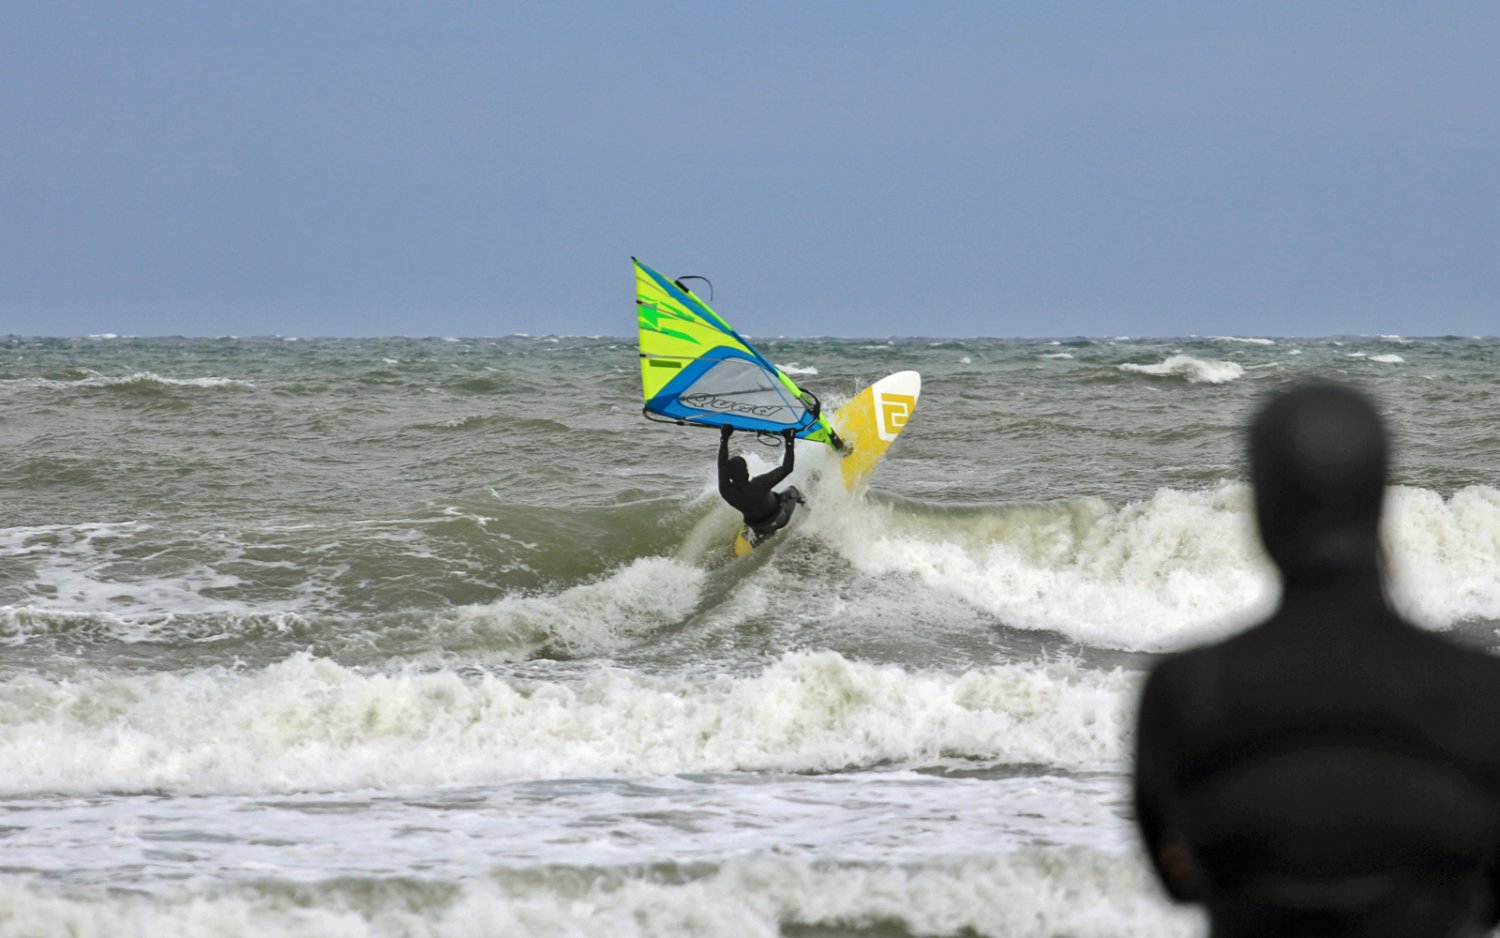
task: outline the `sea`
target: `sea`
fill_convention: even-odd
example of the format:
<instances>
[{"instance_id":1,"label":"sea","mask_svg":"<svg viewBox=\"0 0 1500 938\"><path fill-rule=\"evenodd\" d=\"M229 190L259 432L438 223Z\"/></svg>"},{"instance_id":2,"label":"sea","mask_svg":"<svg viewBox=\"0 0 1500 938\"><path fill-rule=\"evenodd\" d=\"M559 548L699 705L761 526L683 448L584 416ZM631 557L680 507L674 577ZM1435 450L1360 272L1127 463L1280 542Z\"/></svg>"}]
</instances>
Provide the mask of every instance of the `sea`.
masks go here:
<instances>
[{"instance_id":1,"label":"sea","mask_svg":"<svg viewBox=\"0 0 1500 938\"><path fill-rule=\"evenodd\" d=\"M842 489L831 449L800 445L792 481L809 496L791 527L741 560L730 551L738 518L715 493L716 432L644 420L634 337L146 338L0 338L0 937L17 938L632 936L1193 936L1205 931L1200 913L1167 902L1143 857L1130 813L1130 765L1136 702L1145 673L1162 654L1233 633L1273 607L1279 584L1255 537L1245 463L1245 426L1267 395L1301 378L1333 378L1368 390L1388 420L1395 450L1385 529L1393 600L1419 625L1493 651L1500 636L1500 339L1452 336L751 339L830 409L889 372L916 369L924 382L916 411L861 495ZM757 471L778 463L781 451L745 433L731 441Z\"/></svg>"}]
</instances>

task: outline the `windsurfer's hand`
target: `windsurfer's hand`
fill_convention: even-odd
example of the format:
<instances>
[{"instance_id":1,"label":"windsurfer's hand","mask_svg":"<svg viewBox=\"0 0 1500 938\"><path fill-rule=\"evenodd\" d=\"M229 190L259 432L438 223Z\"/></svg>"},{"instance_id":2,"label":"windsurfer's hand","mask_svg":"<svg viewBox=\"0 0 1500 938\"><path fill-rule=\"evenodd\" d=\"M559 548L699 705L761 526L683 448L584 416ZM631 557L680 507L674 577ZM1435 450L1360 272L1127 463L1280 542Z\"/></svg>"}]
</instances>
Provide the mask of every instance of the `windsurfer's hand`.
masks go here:
<instances>
[{"instance_id":1,"label":"windsurfer's hand","mask_svg":"<svg viewBox=\"0 0 1500 938\"><path fill-rule=\"evenodd\" d=\"M723 425L721 428L721 438L728 439L732 434L734 432L732 427L728 425Z\"/></svg>"},{"instance_id":2,"label":"windsurfer's hand","mask_svg":"<svg viewBox=\"0 0 1500 938\"><path fill-rule=\"evenodd\" d=\"M782 435L786 442L789 444L793 442L795 438L795 431L789 428L782 431Z\"/></svg>"}]
</instances>

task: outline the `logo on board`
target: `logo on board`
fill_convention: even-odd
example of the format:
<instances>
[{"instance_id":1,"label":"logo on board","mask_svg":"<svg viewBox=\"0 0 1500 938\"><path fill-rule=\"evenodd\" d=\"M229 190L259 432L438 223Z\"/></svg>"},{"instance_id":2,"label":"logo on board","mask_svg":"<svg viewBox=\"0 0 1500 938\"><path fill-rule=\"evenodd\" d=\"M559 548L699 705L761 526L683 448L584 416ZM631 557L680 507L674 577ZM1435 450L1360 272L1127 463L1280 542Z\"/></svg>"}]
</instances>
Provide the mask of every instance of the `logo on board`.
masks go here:
<instances>
[{"instance_id":1,"label":"logo on board","mask_svg":"<svg viewBox=\"0 0 1500 938\"><path fill-rule=\"evenodd\" d=\"M914 408L916 398L912 395L898 394L876 394L878 412L877 431L881 439L888 442L894 439L907 422Z\"/></svg>"}]
</instances>

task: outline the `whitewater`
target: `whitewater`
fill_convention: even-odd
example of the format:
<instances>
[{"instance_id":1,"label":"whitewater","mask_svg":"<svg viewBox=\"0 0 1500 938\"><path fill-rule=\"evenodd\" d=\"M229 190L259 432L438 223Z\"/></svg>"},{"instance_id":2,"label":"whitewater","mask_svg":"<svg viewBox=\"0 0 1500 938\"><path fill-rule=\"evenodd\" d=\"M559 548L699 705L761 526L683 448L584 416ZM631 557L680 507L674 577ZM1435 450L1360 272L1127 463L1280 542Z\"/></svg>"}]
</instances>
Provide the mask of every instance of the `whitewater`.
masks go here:
<instances>
[{"instance_id":1,"label":"whitewater","mask_svg":"<svg viewBox=\"0 0 1500 938\"><path fill-rule=\"evenodd\" d=\"M1389 420L1396 449L1384 533L1394 601L1421 626L1491 651L1500 643L1500 339L1384 336L993 339L751 339L831 407L893 370L922 372L918 410L860 498L842 490L830 451L800 448L792 482L810 496L795 525L745 559L731 556L736 517L715 494L716 434L643 420L635 343L628 338L535 336L353 339L95 337L0 340L0 936L876 936L1189 936L1203 933L1202 917L1166 902L1140 853L1129 810L1129 768L1136 694L1158 655L1233 633L1276 602L1277 582L1255 539L1242 434L1264 395L1303 377L1339 378L1368 390ZM770 468L780 453L742 434L733 441L755 469Z\"/></svg>"}]
</instances>

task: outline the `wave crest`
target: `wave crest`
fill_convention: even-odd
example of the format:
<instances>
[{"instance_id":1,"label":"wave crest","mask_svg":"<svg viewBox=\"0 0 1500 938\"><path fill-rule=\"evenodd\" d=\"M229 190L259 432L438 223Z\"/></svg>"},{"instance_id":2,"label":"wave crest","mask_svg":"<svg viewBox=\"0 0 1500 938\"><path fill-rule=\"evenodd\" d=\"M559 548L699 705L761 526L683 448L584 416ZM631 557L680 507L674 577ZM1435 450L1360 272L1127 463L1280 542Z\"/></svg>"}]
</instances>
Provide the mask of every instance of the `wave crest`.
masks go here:
<instances>
[{"instance_id":1,"label":"wave crest","mask_svg":"<svg viewBox=\"0 0 1500 938\"><path fill-rule=\"evenodd\" d=\"M1189 383L1221 384L1236 380L1244 374L1244 368L1237 363L1218 360L1207 360L1180 354L1171 356L1159 363L1148 365L1125 363L1118 366L1120 370L1153 376L1185 378Z\"/></svg>"},{"instance_id":2,"label":"wave crest","mask_svg":"<svg viewBox=\"0 0 1500 938\"><path fill-rule=\"evenodd\" d=\"M492 783L508 779L743 771L827 771L889 763L927 764L944 756L1100 770L1122 759L1136 677L1125 673L1088 671L1064 664L998 666L954 676L851 661L834 652L789 653L757 675L684 680L607 669L575 681L533 683L444 671L369 674L302 653L256 672L214 668L179 674L77 677L59 682L26 675L0 685L0 791L146 790L251 792Z\"/></svg>"}]
</instances>

